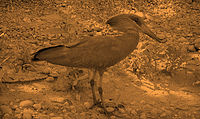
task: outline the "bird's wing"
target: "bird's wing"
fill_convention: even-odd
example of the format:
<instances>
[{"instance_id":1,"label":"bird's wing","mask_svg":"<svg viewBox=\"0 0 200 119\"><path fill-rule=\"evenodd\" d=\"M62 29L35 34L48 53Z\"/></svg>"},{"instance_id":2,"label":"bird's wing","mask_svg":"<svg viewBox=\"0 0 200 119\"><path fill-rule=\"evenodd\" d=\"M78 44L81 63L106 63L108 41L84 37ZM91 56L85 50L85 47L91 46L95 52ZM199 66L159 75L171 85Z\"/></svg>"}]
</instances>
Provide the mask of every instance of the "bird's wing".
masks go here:
<instances>
[{"instance_id":1,"label":"bird's wing","mask_svg":"<svg viewBox=\"0 0 200 119\"><path fill-rule=\"evenodd\" d=\"M54 64L62 65L66 66L79 67L85 67L98 64L99 63L104 62L111 57L111 53L113 56L113 54L116 50L115 48L113 52L113 46L117 45L116 44L116 39L111 37L108 37L98 36L96 37L84 37L81 42L78 43L70 46L58 45L60 46L51 47L42 49L37 52L36 53L33 59L34 60L44 60ZM117 55L117 53L114 54Z\"/></svg>"}]
</instances>

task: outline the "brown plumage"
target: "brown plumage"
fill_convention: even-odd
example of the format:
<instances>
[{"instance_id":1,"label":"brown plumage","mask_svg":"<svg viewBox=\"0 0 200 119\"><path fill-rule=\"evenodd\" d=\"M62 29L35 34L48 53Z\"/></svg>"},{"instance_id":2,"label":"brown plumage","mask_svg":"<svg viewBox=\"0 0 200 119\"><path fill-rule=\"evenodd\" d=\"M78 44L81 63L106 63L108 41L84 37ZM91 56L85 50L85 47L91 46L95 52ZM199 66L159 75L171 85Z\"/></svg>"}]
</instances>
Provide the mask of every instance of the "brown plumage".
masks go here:
<instances>
[{"instance_id":1,"label":"brown plumage","mask_svg":"<svg viewBox=\"0 0 200 119\"><path fill-rule=\"evenodd\" d=\"M102 108L107 112L104 106L103 96L102 83L102 77L105 70L107 68L114 65L128 56L136 47L139 41L139 32L143 32L152 38L160 42L164 42L166 41L159 38L145 25L143 20L141 17L131 14L120 14L122 15L115 16L110 19L106 22L108 24L115 29L124 33L120 36L96 36L94 37L90 36L86 37L82 37L81 42L69 47L69 46L62 45L43 49L39 50L34 56L33 60L44 60L49 62L55 64L71 67L86 68L93 70L93 76L91 76L91 84L93 97L94 105L99 104L97 101L94 86L96 85L94 80L97 71L100 77L99 81L100 83L98 90L101 100Z\"/></svg>"}]
</instances>

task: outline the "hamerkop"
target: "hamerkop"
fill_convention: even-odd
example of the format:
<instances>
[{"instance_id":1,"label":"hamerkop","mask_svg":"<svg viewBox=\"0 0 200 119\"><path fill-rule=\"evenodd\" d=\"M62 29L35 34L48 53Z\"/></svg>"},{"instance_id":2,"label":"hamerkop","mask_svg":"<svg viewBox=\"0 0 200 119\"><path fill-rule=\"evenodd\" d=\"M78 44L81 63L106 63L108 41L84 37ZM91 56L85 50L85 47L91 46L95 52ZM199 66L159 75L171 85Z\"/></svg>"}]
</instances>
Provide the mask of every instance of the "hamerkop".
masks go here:
<instances>
[{"instance_id":1,"label":"hamerkop","mask_svg":"<svg viewBox=\"0 0 200 119\"><path fill-rule=\"evenodd\" d=\"M136 15L132 14L122 14L113 17L109 19L106 23L118 31L122 32L122 35L116 36L94 36L82 37L81 41L73 46L69 46L61 45L42 49L35 53L33 60L44 60L51 63L64 66L82 68L88 68L93 72L90 78L91 79L90 84L92 89L93 101L94 105L100 104L104 110L106 114L107 112L104 103L103 97L102 82L102 77L105 70L109 67L114 65L128 56L136 47L138 43L139 39L139 32L142 32L159 42L164 42L166 41L157 37L145 24L142 18ZM100 102L97 101L95 92L95 85L96 87L95 79L97 72L99 75L99 83L98 90L100 97Z\"/></svg>"}]
</instances>

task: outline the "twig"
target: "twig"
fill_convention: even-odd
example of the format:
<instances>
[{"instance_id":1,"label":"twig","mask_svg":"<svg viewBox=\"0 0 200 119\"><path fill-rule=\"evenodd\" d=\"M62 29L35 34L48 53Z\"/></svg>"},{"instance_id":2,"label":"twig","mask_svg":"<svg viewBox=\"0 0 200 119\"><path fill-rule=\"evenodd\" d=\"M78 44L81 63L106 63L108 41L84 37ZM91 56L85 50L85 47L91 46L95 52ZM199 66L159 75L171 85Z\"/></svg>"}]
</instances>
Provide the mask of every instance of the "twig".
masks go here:
<instances>
[{"instance_id":1,"label":"twig","mask_svg":"<svg viewBox=\"0 0 200 119\"><path fill-rule=\"evenodd\" d=\"M1 65L8 60L11 56L8 56L7 58L3 60L0 64Z\"/></svg>"}]
</instances>

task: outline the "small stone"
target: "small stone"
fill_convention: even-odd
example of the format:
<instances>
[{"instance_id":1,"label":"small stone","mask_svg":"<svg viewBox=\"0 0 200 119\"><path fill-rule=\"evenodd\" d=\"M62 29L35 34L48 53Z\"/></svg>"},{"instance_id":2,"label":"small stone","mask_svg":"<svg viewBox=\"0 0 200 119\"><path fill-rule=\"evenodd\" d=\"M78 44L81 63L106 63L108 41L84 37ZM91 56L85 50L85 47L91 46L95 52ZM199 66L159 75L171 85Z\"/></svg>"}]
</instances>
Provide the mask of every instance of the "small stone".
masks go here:
<instances>
[{"instance_id":1,"label":"small stone","mask_svg":"<svg viewBox=\"0 0 200 119\"><path fill-rule=\"evenodd\" d=\"M195 40L195 43L200 43L200 38L199 38Z\"/></svg>"},{"instance_id":2,"label":"small stone","mask_svg":"<svg viewBox=\"0 0 200 119\"><path fill-rule=\"evenodd\" d=\"M200 50L200 41L199 43L195 43L195 48L199 50Z\"/></svg>"},{"instance_id":3,"label":"small stone","mask_svg":"<svg viewBox=\"0 0 200 119\"><path fill-rule=\"evenodd\" d=\"M70 108L72 113L76 113L76 109L75 106L71 105Z\"/></svg>"},{"instance_id":4,"label":"small stone","mask_svg":"<svg viewBox=\"0 0 200 119\"><path fill-rule=\"evenodd\" d=\"M7 113L6 112L3 116L3 118L1 117L3 119L12 119L12 115ZM1 114L0 116L2 116Z\"/></svg>"},{"instance_id":5,"label":"small stone","mask_svg":"<svg viewBox=\"0 0 200 119\"><path fill-rule=\"evenodd\" d=\"M54 113L50 113L49 116L55 116L55 114Z\"/></svg>"},{"instance_id":6,"label":"small stone","mask_svg":"<svg viewBox=\"0 0 200 119\"><path fill-rule=\"evenodd\" d=\"M109 112L113 112L114 110L114 108L112 107L108 107L105 109Z\"/></svg>"},{"instance_id":7,"label":"small stone","mask_svg":"<svg viewBox=\"0 0 200 119\"><path fill-rule=\"evenodd\" d=\"M103 28L97 27L92 28L94 29L94 31L100 32L102 29Z\"/></svg>"},{"instance_id":8,"label":"small stone","mask_svg":"<svg viewBox=\"0 0 200 119\"><path fill-rule=\"evenodd\" d=\"M63 119L63 117L51 117L53 118L49 118L52 119Z\"/></svg>"},{"instance_id":9,"label":"small stone","mask_svg":"<svg viewBox=\"0 0 200 119\"><path fill-rule=\"evenodd\" d=\"M84 102L84 105L87 109L91 107L92 105L88 102Z\"/></svg>"},{"instance_id":10,"label":"small stone","mask_svg":"<svg viewBox=\"0 0 200 119\"><path fill-rule=\"evenodd\" d=\"M125 112L124 108L118 108L121 113L125 113Z\"/></svg>"},{"instance_id":11,"label":"small stone","mask_svg":"<svg viewBox=\"0 0 200 119\"><path fill-rule=\"evenodd\" d=\"M40 110L42 106L40 105L42 104L34 104L33 107L34 109L39 110Z\"/></svg>"},{"instance_id":12,"label":"small stone","mask_svg":"<svg viewBox=\"0 0 200 119\"><path fill-rule=\"evenodd\" d=\"M26 101L21 101L19 105L21 107L25 107L32 106L33 105L33 101L29 100L24 100Z\"/></svg>"},{"instance_id":13,"label":"small stone","mask_svg":"<svg viewBox=\"0 0 200 119\"><path fill-rule=\"evenodd\" d=\"M3 112L4 113L12 114L12 110L9 106L3 105L1 105L0 108Z\"/></svg>"},{"instance_id":14,"label":"small stone","mask_svg":"<svg viewBox=\"0 0 200 119\"><path fill-rule=\"evenodd\" d=\"M194 45L189 45L187 49L188 49L189 52L195 52L196 50Z\"/></svg>"},{"instance_id":15,"label":"small stone","mask_svg":"<svg viewBox=\"0 0 200 119\"><path fill-rule=\"evenodd\" d=\"M16 119L21 119L22 118L22 114L15 114Z\"/></svg>"},{"instance_id":16,"label":"small stone","mask_svg":"<svg viewBox=\"0 0 200 119\"><path fill-rule=\"evenodd\" d=\"M47 77L45 80L48 82L53 82L55 79L52 77Z\"/></svg>"},{"instance_id":17,"label":"small stone","mask_svg":"<svg viewBox=\"0 0 200 119\"><path fill-rule=\"evenodd\" d=\"M70 104L67 100L64 104L66 108L67 107L71 105Z\"/></svg>"},{"instance_id":18,"label":"small stone","mask_svg":"<svg viewBox=\"0 0 200 119\"><path fill-rule=\"evenodd\" d=\"M136 115L137 114L136 110L132 109L130 112L132 113L130 114Z\"/></svg>"},{"instance_id":19,"label":"small stone","mask_svg":"<svg viewBox=\"0 0 200 119\"><path fill-rule=\"evenodd\" d=\"M14 105L13 104L12 109L16 110L18 107L18 105Z\"/></svg>"},{"instance_id":20,"label":"small stone","mask_svg":"<svg viewBox=\"0 0 200 119\"><path fill-rule=\"evenodd\" d=\"M140 118L141 119L147 119L147 117L145 113L141 113Z\"/></svg>"},{"instance_id":21,"label":"small stone","mask_svg":"<svg viewBox=\"0 0 200 119\"><path fill-rule=\"evenodd\" d=\"M140 103L143 104L146 102L143 100L141 100Z\"/></svg>"},{"instance_id":22,"label":"small stone","mask_svg":"<svg viewBox=\"0 0 200 119\"><path fill-rule=\"evenodd\" d=\"M22 118L25 119L32 119L33 110L25 108L23 111L23 115Z\"/></svg>"},{"instance_id":23,"label":"small stone","mask_svg":"<svg viewBox=\"0 0 200 119\"><path fill-rule=\"evenodd\" d=\"M81 95L77 93L76 93L75 97L77 101L80 101L81 99Z\"/></svg>"},{"instance_id":24,"label":"small stone","mask_svg":"<svg viewBox=\"0 0 200 119\"><path fill-rule=\"evenodd\" d=\"M96 32L96 34L94 35L101 36L102 36L102 32Z\"/></svg>"},{"instance_id":25,"label":"small stone","mask_svg":"<svg viewBox=\"0 0 200 119\"><path fill-rule=\"evenodd\" d=\"M58 77L60 75L56 72L51 72L53 73L49 74L51 77Z\"/></svg>"},{"instance_id":26,"label":"small stone","mask_svg":"<svg viewBox=\"0 0 200 119\"><path fill-rule=\"evenodd\" d=\"M16 108L15 111L15 113L20 113L21 111L21 109L20 108Z\"/></svg>"},{"instance_id":27,"label":"small stone","mask_svg":"<svg viewBox=\"0 0 200 119\"><path fill-rule=\"evenodd\" d=\"M32 115L29 113L24 113L22 117L24 119L32 119Z\"/></svg>"},{"instance_id":28,"label":"small stone","mask_svg":"<svg viewBox=\"0 0 200 119\"><path fill-rule=\"evenodd\" d=\"M168 115L164 112L159 116L162 118L167 116Z\"/></svg>"},{"instance_id":29,"label":"small stone","mask_svg":"<svg viewBox=\"0 0 200 119\"><path fill-rule=\"evenodd\" d=\"M22 20L25 22L30 23L31 22L30 18L26 17Z\"/></svg>"},{"instance_id":30,"label":"small stone","mask_svg":"<svg viewBox=\"0 0 200 119\"><path fill-rule=\"evenodd\" d=\"M183 42L187 42L188 40L186 38L182 37L178 39L178 41Z\"/></svg>"},{"instance_id":31,"label":"small stone","mask_svg":"<svg viewBox=\"0 0 200 119\"><path fill-rule=\"evenodd\" d=\"M116 119L116 117L112 115L111 117L110 115L110 119Z\"/></svg>"},{"instance_id":32,"label":"small stone","mask_svg":"<svg viewBox=\"0 0 200 119\"><path fill-rule=\"evenodd\" d=\"M49 119L49 116L48 115L40 114L38 115L38 119Z\"/></svg>"},{"instance_id":33,"label":"small stone","mask_svg":"<svg viewBox=\"0 0 200 119\"><path fill-rule=\"evenodd\" d=\"M64 104L65 102L65 98L61 97L53 97L49 99L53 102L62 103Z\"/></svg>"}]
</instances>

